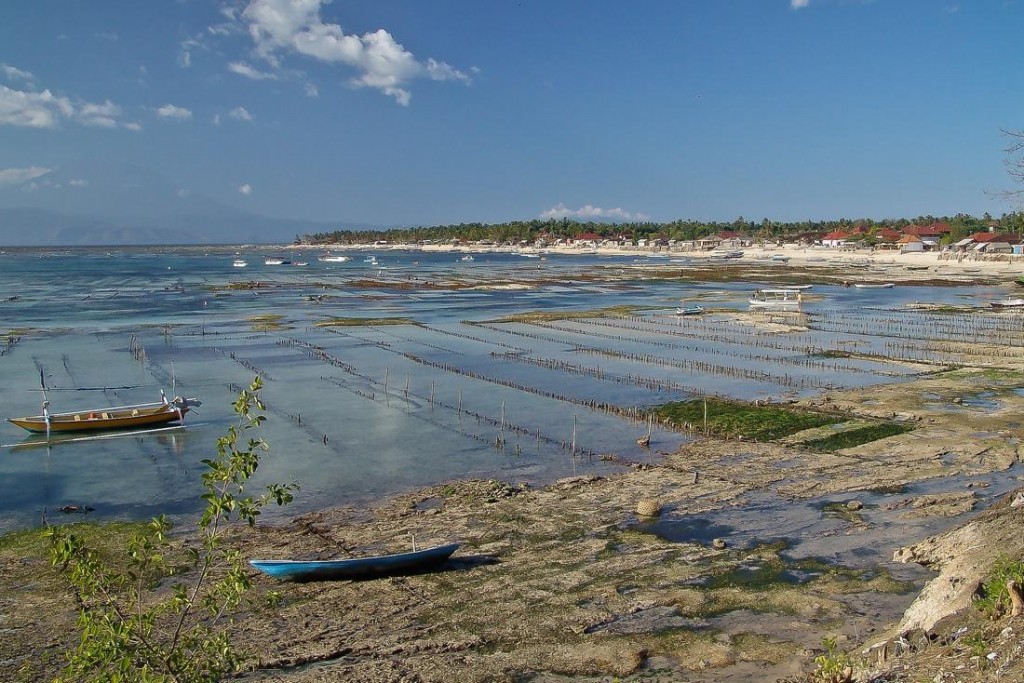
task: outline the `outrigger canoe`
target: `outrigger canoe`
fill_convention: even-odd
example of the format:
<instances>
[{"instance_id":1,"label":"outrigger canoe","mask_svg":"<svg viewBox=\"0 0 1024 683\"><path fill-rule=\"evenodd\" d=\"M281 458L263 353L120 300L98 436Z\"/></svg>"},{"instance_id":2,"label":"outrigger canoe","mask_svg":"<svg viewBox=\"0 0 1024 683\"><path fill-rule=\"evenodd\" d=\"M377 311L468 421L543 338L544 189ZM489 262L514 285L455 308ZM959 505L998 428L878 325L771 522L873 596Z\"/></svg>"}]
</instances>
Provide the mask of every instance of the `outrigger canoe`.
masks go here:
<instances>
[{"instance_id":1,"label":"outrigger canoe","mask_svg":"<svg viewBox=\"0 0 1024 683\"><path fill-rule=\"evenodd\" d=\"M299 582L320 580L361 579L403 573L411 573L428 569L441 565L459 548L461 544L448 544L418 551L396 554L328 561L274 560L250 560L250 564L257 569L275 578Z\"/></svg>"},{"instance_id":2,"label":"outrigger canoe","mask_svg":"<svg viewBox=\"0 0 1024 683\"><path fill-rule=\"evenodd\" d=\"M92 431L130 428L163 424L183 420L190 407L200 405L199 400L176 397L168 402L165 398L158 402L58 413L48 413L45 402L43 415L7 419L13 424L35 433Z\"/></svg>"}]
</instances>

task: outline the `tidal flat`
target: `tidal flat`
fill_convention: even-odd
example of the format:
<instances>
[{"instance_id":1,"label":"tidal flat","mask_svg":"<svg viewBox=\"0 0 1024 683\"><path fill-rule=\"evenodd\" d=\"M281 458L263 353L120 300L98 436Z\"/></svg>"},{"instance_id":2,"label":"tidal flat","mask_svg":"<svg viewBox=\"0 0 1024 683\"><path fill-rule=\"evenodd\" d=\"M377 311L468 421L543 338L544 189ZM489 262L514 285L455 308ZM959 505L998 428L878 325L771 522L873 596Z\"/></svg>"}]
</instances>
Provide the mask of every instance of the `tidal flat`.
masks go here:
<instances>
[{"instance_id":1,"label":"tidal flat","mask_svg":"<svg viewBox=\"0 0 1024 683\"><path fill-rule=\"evenodd\" d=\"M159 369L169 348L203 346L202 356L265 375L271 409L271 458L331 433L321 452L342 439L324 427L328 418L285 392L296 366L304 381L332 386L375 411L357 424L386 439L373 420L417 420L433 432L470 440L482 454L503 464L483 477L439 468L438 481L350 504L317 505L232 537L246 557L329 559L457 541L464 545L441 572L360 582L281 584L256 576L255 601L237 616L236 644L249 660L245 680L477 681L764 680L805 675L826 635L852 650L895 626L932 572L892 558L900 548L952 527L1020 485L1018 443L1024 362L1017 317L983 310L941 314L905 307L923 296L985 299L962 284L939 292L908 287L891 300L817 287L800 314L750 314L742 304L745 287L701 286L700 299L718 303L697 320L673 316L661 273L653 294L636 274L625 285L614 271L599 296L604 302L623 291L630 307L609 315L607 306L535 308L536 296L498 316L491 304L455 322L434 320L377 327L380 311L365 312L365 326L318 329L311 320L343 316L328 310L253 323L251 309L235 323L222 313L200 334L174 329L168 345L146 344ZM74 641L74 610L33 531L22 531L0 543L1 614L0 675L5 680L48 680ZM781 409L814 418L780 432L756 432L758 408L765 423ZM677 416L650 412L655 407L688 401L701 409ZM425 457L435 445L420 437L401 445L411 457ZM178 361L179 381L186 386L201 369ZM45 349L48 340L29 336L14 350ZM402 357L403 369L374 360L376 354ZM656 501L658 515L639 515L640 501ZM486 406L471 384L498 393ZM594 417L593 429L569 430L574 413L581 426ZM284 353L298 353L310 367L282 360ZM325 501L324 486L313 485L315 501ZM192 471L164 474L174 479L199 476ZM404 367L424 369L413 383ZM559 407L546 420L539 406ZM569 275L557 287L575 287Z\"/></svg>"}]
</instances>

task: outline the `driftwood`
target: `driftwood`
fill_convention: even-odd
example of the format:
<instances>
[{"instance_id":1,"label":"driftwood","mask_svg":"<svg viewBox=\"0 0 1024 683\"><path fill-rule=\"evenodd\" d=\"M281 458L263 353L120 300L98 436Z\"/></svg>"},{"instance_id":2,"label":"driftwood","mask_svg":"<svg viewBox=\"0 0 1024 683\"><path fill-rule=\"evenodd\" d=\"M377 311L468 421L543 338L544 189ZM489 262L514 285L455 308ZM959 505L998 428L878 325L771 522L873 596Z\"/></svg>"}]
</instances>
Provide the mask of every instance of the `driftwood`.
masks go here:
<instances>
[{"instance_id":1,"label":"driftwood","mask_svg":"<svg viewBox=\"0 0 1024 683\"><path fill-rule=\"evenodd\" d=\"M1021 587L1013 578L1006 581L1006 587L1012 606L1010 616L1011 618L1019 616L1024 613L1024 597L1022 593Z\"/></svg>"}]
</instances>

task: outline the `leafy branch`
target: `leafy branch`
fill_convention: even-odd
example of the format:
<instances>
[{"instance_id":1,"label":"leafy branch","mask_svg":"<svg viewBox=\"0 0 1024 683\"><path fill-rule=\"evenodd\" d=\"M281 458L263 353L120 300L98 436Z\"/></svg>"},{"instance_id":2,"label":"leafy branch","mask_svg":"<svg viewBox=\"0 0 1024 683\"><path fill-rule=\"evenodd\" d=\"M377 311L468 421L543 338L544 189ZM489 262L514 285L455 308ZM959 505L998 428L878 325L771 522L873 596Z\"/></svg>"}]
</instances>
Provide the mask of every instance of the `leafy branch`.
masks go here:
<instances>
[{"instance_id":1,"label":"leafy branch","mask_svg":"<svg viewBox=\"0 0 1024 683\"><path fill-rule=\"evenodd\" d=\"M231 523L243 522L253 527L263 507L272 502L282 506L291 502L297 484L270 484L261 496L247 495L246 486L270 448L259 434L266 408L260 400L261 380L257 376L249 387L241 391L232 406L238 419L217 442L217 456L203 461L206 469L202 476L205 508L198 522L200 543L185 550L184 564L192 576L186 581L171 580L182 572L182 558L168 559L169 555L180 553L167 537L173 526L162 514L132 535L117 563L89 546L67 526L49 527L45 532L50 542L51 560L69 582L79 608L80 644L71 654L62 680L94 682L183 683L215 681L241 667L242 659L231 647L232 616L250 585L240 553L226 545L224 535Z\"/></svg>"}]
</instances>

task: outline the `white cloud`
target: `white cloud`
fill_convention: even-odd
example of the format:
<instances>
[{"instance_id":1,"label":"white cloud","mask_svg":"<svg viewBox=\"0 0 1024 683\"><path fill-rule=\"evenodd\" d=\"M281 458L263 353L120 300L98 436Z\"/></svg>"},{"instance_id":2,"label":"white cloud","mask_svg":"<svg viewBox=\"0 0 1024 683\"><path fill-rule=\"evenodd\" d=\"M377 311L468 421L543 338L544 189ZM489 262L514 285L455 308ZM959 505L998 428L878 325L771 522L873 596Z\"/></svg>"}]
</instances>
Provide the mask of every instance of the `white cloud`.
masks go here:
<instances>
[{"instance_id":1,"label":"white cloud","mask_svg":"<svg viewBox=\"0 0 1024 683\"><path fill-rule=\"evenodd\" d=\"M184 68L189 68L191 65L191 52L186 49L182 49L179 54L178 59L178 65Z\"/></svg>"},{"instance_id":2,"label":"white cloud","mask_svg":"<svg viewBox=\"0 0 1024 683\"><path fill-rule=\"evenodd\" d=\"M431 59L421 62L393 38L391 34L382 29L359 36L345 33L338 24L324 23L320 16L320 6L329 0L252 0L241 15L261 57L274 66L278 66L277 52L293 52L330 64L344 64L361 72L349 81L353 86L377 89L404 106L412 99L407 85L416 78L427 78L439 81L454 80L469 84L471 76L446 63Z\"/></svg>"},{"instance_id":3,"label":"white cloud","mask_svg":"<svg viewBox=\"0 0 1024 683\"><path fill-rule=\"evenodd\" d=\"M249 196L252 192L252 186L248 184L242 184L244 185L239 186L238 190L241 194Z\"/></svg>"},{"instance_id":4,"label":"white cloud","mask_svg":"<svg viewBox=\"0 0 1024 683\"><path fill-rule=\"evenodd\" d=\"M143 128L141 124L137 122L129 122L122 125L126 129L134 131L141 131Z\"/></svg>"},{"instance_id":5,"label":"white cloud","mask_svg":"<svg viewBox=\"0 0 1024 683\"><path fill-rule=\"evenodd\" d=\"M89 184L87 180L81 179L73 179L68 182L68 186L75 187L84 187Z\"/></svg>"},{"instance_id":6,"label":"white cloud","mask_svg":"<svg viewBox=\"0 0 1024 683\"><path fill-rule=\"evenodd\" d=\"M243 62L233 62L228 65L228 70L232 72L254 80L266 80L264 79L274 80L278 77L275 74L261 71Z\"/></svg>"},{"instance_id":7,"label":"white cloud","mask_svg":"<svg viewBox=\"0 0 1024 683\"><path fill-rule=\"evenodd\" d=\"M247 111L244 107L239 106L229 111L227 115L230 117L240 121L253 121L253 117L251 113Z\"/></svg>"},{"instance_id":8,"label":"white cloud","mask_svg":"<svg viewBox=\"0 0 1024 683\"><path fill-rule=\"evenodd\" d=\"M34 80L34 76L30 73L4 63L0 63L0 72L2 72L5 78L10 81L21 80L30 83Z\"/></svg>"},{"instance_id":9,"label":"white cloud","mask_svg":"<svg viewBox=\"0 0 1024 683\"><path fill-rule=\"evenodd\" d=\"M576 210L568 209L562 202L554 207L541 213L540 217L544 219L571 218L627 220L644 221L649 220L650 216L642 213L631 213L618 208L605 209L588 204Z\"/></svg>"},{"instance_id":10,"label":"white cloud","mask_svg":"<svg viewBox=\"0 0 1024 683\"><path fill-rule=\"evenodd\" d=\"M118 126L116 118L121 112L120 107L112 103L109 100L102 104L93 104L87 103L81 106L76 115L77 119L84 125L111 128Z\"/></svg>"},{"instance_id":11,"label":"white cloud","mask_svg":"<svg viewBox=\"0 0 1024 683\"><path fill-rule=\"evenodd\" d=\"M190 120L192 117L192 111L186 108L180 107L171 104L167 104L160 107L156 110L157 114L162 118L180 120Z\"/></svg>"},{"instance_id":12,"label":"white cloud","mask_svg":"<svg viewBox=\"0 0 1024 683\"><path fill-rule=\"evenodd\" d=\"M0 169L0 187L8 185L15 185L39 177L51 171L51 168L38 167L12 168Z\"/></svg>"},{"instance_id":13,"label":"white cloud","mask_svg":"<svg viewBox=\"0 0 1024 683\"><path fill-rule=\"evenodd\" d=\"M56 128L64 121L95 127L114 128L120 126L118 118L121 114L121 108L108 100L102 103L96 103L73 101L68 97L54 94L49 90L37 91L22 91L0 85L0 125L8 125L46 129ZM132 127L125 123L124 127Z\"/></svg>"},{"instance_id":14,"label":"white cloud","mask_svg":"<svg viewBox=\"0 0 1024 683\"><path fill-rule=\"evenodd\" d=\"M62 118L71 118L74 113L74 107L68 98L54 95L48 89L41 92L29 92L16 90L0 85L0 125L11 125L35 128L55 128Z\"/></svg>"},{"instance_id":15,"label":"white cloud","mask_svg":"<svg viewBox=\"0 0 1024 683\"><path fill-rule=\"evenodd\" d=\"M791 0L791 9L799 9L804 8L808 6L811 0Z\"/></svg>"},{"instance_id":16,"label":"white cloud","mask_svg":"<svg viewBox=\"0 0 1024 683\"><path fill-rule=\"evenodd\" d=\"M318 97L319 93L318 89L316 85L312 83L305 83L305 94L309 97Z\"/></svg>"}]
</instances>

